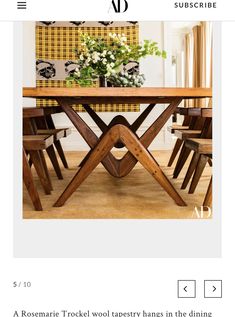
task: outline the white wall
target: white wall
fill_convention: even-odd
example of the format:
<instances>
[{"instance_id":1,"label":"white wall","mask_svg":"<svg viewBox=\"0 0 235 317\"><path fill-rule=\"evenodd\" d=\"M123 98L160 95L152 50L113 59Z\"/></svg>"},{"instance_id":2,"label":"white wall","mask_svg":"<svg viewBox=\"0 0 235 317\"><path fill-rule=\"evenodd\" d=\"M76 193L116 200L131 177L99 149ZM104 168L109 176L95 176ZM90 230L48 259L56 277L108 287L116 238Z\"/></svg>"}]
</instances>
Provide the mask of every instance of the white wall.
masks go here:
<instances>
[{"instance_id":1,"label":"white wall","mask_svg":"<svg viewBox=\"0 0 235 317\"><path fill-rule=\"evenodd\" d=\"M151 87L156 86L161 87L168 86L172 86L172 70L171 66L172 46L172 34L171 30L172 26L170 23L156 22L139 22L140 36L140 42L144 39L150 39L158 42L160 49L164 49L167 51L168 57L165 61L163 59L155 57L148 57L141 60L140 67L141 72L145 74L146 79L145 86ZM36 79L35 68L35 24L32 22L23 22L23 45L24 49L23 56L23 86L35 86ZM64 126L68 126L72 127L72 134L67 138L63 140L63 145L65 150L88 150L88 147L71 123L65 114L58 114L54 116L55 123L59 127ZM166 127L169 123L162 129L157 138L150 147L150 149L162 149L171 148L173 141L171 135L166 131ZM138 131L138 134L141 135L164 109L165 105L157 105ZM88 123L95 132L99 135L100 131L91 118L85 113L80 113L81 117ZM99 113L105 122L108 124L117 113ZM140 113L124 113L125 116L131 124ZM36 105L34 101L25 99L23 104L26 106ZM145 105L141 105L141 111L145 110Z\"/></svg>"}]
</instances>

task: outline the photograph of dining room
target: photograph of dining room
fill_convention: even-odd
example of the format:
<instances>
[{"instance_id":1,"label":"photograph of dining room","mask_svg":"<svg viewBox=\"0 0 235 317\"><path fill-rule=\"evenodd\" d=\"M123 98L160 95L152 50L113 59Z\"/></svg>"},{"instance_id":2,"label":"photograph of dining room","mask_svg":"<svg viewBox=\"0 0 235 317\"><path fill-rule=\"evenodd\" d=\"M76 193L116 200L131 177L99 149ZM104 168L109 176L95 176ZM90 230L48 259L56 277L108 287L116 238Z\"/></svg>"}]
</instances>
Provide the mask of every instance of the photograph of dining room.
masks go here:
<instances>
[{"instance_id":1,"label":"photograph of dining room","mask_svg":"<svg viewBox=\"0 0 235 317\"><path fill-rule=\"evenodd\" d=\"M23 219L193 219L198 220L202 210L205 219L213 219L212 200L212 104L213 48L212 44L213 26L212 22L196 21L191 22L85 21L38 21L36 22L23 22L22 48L23 52L22 112L23 130L22 142L23 194Z\"/></svg>"}]
</instances>

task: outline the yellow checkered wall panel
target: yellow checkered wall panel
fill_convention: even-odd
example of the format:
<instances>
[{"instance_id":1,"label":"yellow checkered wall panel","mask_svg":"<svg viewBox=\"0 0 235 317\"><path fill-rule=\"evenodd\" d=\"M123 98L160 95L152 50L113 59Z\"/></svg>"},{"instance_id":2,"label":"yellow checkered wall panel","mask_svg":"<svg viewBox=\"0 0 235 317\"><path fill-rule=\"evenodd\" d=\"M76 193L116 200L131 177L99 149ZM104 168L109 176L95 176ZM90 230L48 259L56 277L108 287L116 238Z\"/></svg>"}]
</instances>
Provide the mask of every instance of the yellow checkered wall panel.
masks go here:
<instances>
[{"instance_id":1,"label":"yellow checkered wall panel","mask_svg":"<svg viewBox=\"0 0 235 317\"><path fill-rule=\"evenodd\" d=\"M60 22L46 26L41 24L40 22L36 22L36 60L41 60L48 61L54 64L57 61L61 61L76 60L74 49L79 48L81 44L80 35L81 33L85 33L91 36L97 37L101 37L109 42L109 33L124 34L126 35L128 44L139 44L139 29L138 24L128 26L126 21L123 26L119 25L123 22L118 22L118 26L110 26L106 27L102 26L72 26L67 22ZM107 105L103 104L97 105L91 105L94 110L100 112L137 112L141 110L138 104ZM46 79L38 80L36 82L37 87L66 87L66 80L61 80ZM57 101L49 100L37 99L37 107L53 106L57 106ZM81 105L75 105L74 108L77 111L85 111ZM72 87L79 87L79 85L73 83ZM85 23L94 25L95 22L89 22ZM58 24L61 26L56 26ZM57 78L61 79L65 78Z\"/></svg>"},{"instance_id":2,"label":"yellow checkered wall panel","mask_svg":"<svg viewBox=\"0 0 235 317\"><path fill-rule=\"evenodd\" d=\"M110 32L120 34L124 33L126 35L128 44L137 44L139 41L139 31L138 24L134 26L116 27L107 27L109 28L101 27L52 27L36 26L36 59L65 60L76 60L76 56L74 52L74 48L79 48L81 44L80 33L85 33L91 36L100 37L109 41L108 35Z\"/></svg>"}]
</instances>

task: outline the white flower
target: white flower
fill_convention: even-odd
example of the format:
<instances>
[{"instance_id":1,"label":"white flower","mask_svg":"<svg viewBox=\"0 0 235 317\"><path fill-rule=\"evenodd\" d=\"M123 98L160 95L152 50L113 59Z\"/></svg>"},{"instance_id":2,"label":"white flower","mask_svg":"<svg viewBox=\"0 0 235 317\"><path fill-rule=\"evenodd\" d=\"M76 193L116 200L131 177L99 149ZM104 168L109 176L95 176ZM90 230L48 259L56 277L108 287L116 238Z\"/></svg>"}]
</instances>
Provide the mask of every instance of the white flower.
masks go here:
<instances>
[{"instance_id":1,"label":"white flower","mask_svg":"<svg viewBox=\"0 0 235 317\"><path fill-rule=\"evenodd\" d=\"M95 63L100 60L99 54L97 52L93 52L92 57L93 62Z\"/></svg>"},{"instance_id":2,"label":"white flower","mask_svg":"<svg viewBox=\"0 0 235 317\"><path fill-rule=\"evenodd\" d=\"M102 61L103 64L107 64L107 59L105 57Z\"/></svg>"},{"instance_id":3,"label":"white flower","mask_svg":"<svg viewBox=\"0 0 235 317\"><path fill-rule=\"evenodd\" d=\"M117 72L112 68L114 65L114 63L110 63L112 64L107 64L107 71L106 75L109 76L114 74Z\"/></svg>"},{"instance_id":4,"label":"white flower","mask_svg":"<svg viewBox=\"0 0 235 317\"><path fill-rule=\"evenodd\" d=\"M79 70L77 69L79 68L76 68L75 73L76 76L80 77L81 74Z\"/></svg>"},{"instance_id":5,"label":"white flower","mask_svg":"<svg viewBox=\"0 0 235 317\"><path fill-rule=\"evenodd\" d=\"M85 66L88 66L91 60L91 59L92 58L88 57L85 62L85 64L84 62Z\"/></svg>"},{"instance_id":6,"label":"white flower","mask_svg":"<svg viewBox=\"0 0 235 317\"><path fill-rule=\"evenodd\" d=\"M107 53L107 51L105 49L101 55L103 57L105 57Z\"/></svg>"},{"instance_id":7,"label":"white flower","mask_svg":"<svg viewBox=\"0 0 235 317\"><path fill-rule=\"evenodd\" d=\"M113 68L115 65L112 61L110 64L110 68L111 66Z\"/></svg>"},{"instance_id":8,"label":"white flower","mask_svg":"<svg viewBox=\"0 0 235 317\"><path fill-rule=\"evenodd\" d=\"M79 58L80 60L84 60L84 57L82 53Z\"/></svg>"},{"instance_id":9,"label":"white flower","mask_svg":"<svg viewBox=\"0 0 235 317\"><path fill-rule=\"evenodd\" d=\"M113 61L115 59L114 55L112 55L114 54L110 55L110 57Z\"/></svg>"}]
</instances>

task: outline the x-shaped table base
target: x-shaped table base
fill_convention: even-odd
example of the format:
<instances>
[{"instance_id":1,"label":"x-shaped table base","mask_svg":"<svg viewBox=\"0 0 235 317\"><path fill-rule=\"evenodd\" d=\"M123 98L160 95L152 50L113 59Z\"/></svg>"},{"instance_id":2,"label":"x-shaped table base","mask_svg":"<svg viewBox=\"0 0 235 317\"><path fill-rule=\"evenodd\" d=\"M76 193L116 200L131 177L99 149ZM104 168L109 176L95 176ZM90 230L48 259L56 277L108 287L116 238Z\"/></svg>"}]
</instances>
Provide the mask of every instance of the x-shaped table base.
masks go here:
<instances>
[{"instance_id":1,"label":"x-shaped table base","mask_svg":"<svg viewBox=\"0 0 235 317\"><path fill-rule=\"evenodd\" d=\"M56 207L62 206L83 181L84 181L97 165L101 162L108 172L115 177L124 177L132 170L138 161L143 165L146 169L158 182L176 203L178 205L185 206L186 204L165 175L147 148L155 138L182 100L182 98L174 98L169 105L140 138L134 133L153 108L154 104L150 104L131 126L124 117L120 116L115 117L108 127L88 105L83 106L103 132L102 136L98 138L88 125L83 120L75 110L71 107L75 102L74 98L65 98L58 98L57 101L92 150L87 155L80 165L80 168L65 190L54 205ZM129 150L122 159L116 159L110 151L114 147L122 147L125 146ZM164 102L160 99L158 103Z\"/></svg>"}]
</instances>

